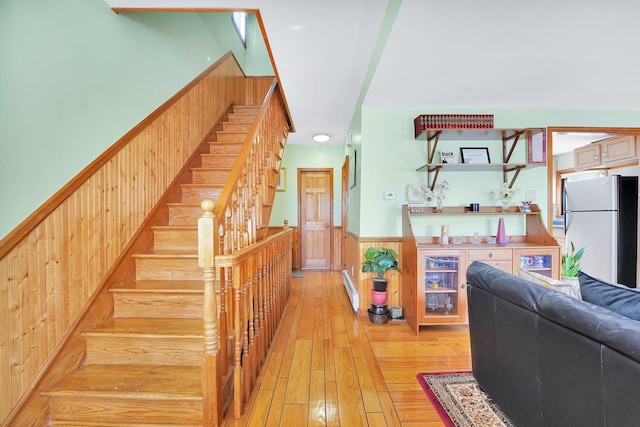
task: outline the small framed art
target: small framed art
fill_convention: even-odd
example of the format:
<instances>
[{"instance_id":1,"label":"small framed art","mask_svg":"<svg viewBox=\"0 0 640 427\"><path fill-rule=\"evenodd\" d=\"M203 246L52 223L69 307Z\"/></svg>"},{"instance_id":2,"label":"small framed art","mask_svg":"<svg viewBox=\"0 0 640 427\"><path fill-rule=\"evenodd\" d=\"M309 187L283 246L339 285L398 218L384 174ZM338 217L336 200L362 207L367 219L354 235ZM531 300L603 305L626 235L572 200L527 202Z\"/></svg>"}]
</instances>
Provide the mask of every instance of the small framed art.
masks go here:
<instances>
[{"instance_id":1,"label":"small framed art","mask_svg":"<svg viewBox=\"0 0 640 427\"><path fill-rule=\"evenodd\" d=\"M466 164L485 164L490 163L489 151L487 147L461 147L460 149L462 162Z\"/></svg>"},{"instance_id":2,"label":"small framed art","mask_svg":"<svg viewBox=\"0 0 640 427\"><path fill-rule=\"evenodd\" d=\"M277 185L276 187L276 191L282 192L286 191L286 168L281 168L279 173Z\"/></svg>"},{"instance_id":3,"label":"small framed art","mask_svg":"<svg viewBox=\"0 0 640 427\"><path fill-rule=\"evenodd\" d=\"M546 131L542 129L537 131L533 130L529 131L527 136L528 146L528 163L542 164L546 164Z\"/></svg>"},{"instance_id":4,"label":"small framed art","mask_svg":"<svg viewBox=\"0 0 640 427\"><path fill-rule=\"evenodd\" d=\"M445 164L446 163L456 163L455 154L454 156L454 151L448 151L442 150L441 152L440 150L441 163Z\"/></svg>"}]
</instances>

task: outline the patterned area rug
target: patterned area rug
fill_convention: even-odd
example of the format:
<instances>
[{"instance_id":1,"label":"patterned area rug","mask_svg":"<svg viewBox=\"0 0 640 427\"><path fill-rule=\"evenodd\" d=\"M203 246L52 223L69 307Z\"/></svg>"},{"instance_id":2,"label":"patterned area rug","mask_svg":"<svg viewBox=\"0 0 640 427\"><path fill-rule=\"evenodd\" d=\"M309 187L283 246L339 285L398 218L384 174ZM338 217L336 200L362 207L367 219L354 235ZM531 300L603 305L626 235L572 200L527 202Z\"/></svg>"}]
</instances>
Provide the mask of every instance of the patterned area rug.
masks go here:
<instances>
[{"instance_id":1,"label":"patterned area rug","mask_svg":"<svg viewBox=\"0 0 640 427\"><path fill-rule=\"evenodd\" d=\"M479 387L471 372L448 372L446 373L421 373L417 375L418 381L436 409L445 426L450 427L513 427L514 425L498 407Z\"/></svg>"}]
</instances>

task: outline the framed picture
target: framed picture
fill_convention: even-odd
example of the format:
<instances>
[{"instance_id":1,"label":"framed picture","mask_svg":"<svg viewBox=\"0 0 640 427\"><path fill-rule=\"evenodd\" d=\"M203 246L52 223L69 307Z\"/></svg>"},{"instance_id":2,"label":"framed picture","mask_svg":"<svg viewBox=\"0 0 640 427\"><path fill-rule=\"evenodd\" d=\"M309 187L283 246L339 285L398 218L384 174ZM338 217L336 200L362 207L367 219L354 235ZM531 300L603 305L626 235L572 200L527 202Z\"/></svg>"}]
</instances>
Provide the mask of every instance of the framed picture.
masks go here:
<instances>
[{"instance_id":1,"label":"framed picture","mask_svg":"<svg viewBox=\"0 0 640 427\"><path fill-rule=\"evenodd\" d=\"M444 151L446 150L442 150L441 152L440 150L441 163L445 164L446 163L456 163L454 152L450 150Z\"/></svg>"},{"instance_id":2,"label":"framed picture","mask_svg":"<svg viewBox=\"0 0 640 427\"><path fill-rule=\"evenodd\" d=\"M420 203L424 202L425 189L422 184L409 184L408 187L408 192L407 196L408 202L415 203Z\"/></svg>"},{"instance_id":3,"label":"framed picture","mask_svg":"<svg viewBox=\"0 0 640 427\"><path fill-rule=\"evenodd\" d=\"M281 168L279 172L278 180L276 188L276 191L282 192L286 191L286 168Z\"/></svg>"},{"instance_id":4,"label":"framed picture","mask_svg":"<svg viewBox=\"0 0 640 427\"><path fill-rule=\"evenodd\" d=\"M546 164L546 132L542 129L537 131L533 130L529 131L527 136L528 144L528 163L542 164Z\"/></svg>"},{"instance_id":5,"label":"framed picture","mask_svg":"<svg viewBox=\"0 0 640 427\"><path fill-rule=\"evenodd\" d=\"M349 159L349 188L351 189L355 187L356 183L356 178L357 156L357 152L355 149Z\"/></svg>"},{"instance_id":6,"label":"framed picture","mask_svg":"<svg viewBox=\"0 0 640 427\"><path fill-rule=\"evenodd\" d=\"M487 147L461 147L460 149L462 162L466 164L472 164L470 163L479 164L485 164L490 163L489 151Z\"/></svg>"}]
</instances>

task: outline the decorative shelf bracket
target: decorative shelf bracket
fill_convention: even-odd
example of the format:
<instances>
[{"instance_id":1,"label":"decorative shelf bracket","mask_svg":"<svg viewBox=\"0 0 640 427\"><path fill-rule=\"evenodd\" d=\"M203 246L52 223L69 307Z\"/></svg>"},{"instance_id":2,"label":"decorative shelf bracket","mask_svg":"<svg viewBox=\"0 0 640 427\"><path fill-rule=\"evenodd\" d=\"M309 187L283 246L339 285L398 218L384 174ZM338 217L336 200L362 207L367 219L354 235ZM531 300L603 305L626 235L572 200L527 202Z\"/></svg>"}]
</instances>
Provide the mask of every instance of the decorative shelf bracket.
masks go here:
<instances>
[{"instance_id":1,"label":"decorative shelf bracket","mask_svg":"<svg viewBox=\"0 0 640 427\"><path fill-rule=\"evenodd\" d=\"M529 132L543 130L541 129L499 129L495 128L469 129L455 129L451 128L443 129L420 127L416 132L416 139L427 139L427 163L416 170L427 172L428 187L433 190L437 183L440 171L444 168L448 171L503 171L503 183L508 184L511 189L516 181L522 169L542 165L527 162L515 163L510 163L514 153L519 143L524 140L526 145ZM461 141L470 140L481 141L502 141L502 163L477 164L451 163L435 163L438 146L441 140L446 141L456 140Z\"/></svg>"},{"instance_id":2,"label":"decorative shelf bracket","mask_svg":"<svg viewBox=\"0 0 640 427\"><path fill-rule=\"evenodd\" d=\"M507 131L503 131L503 163L508 164L516 147L517 146L521 136L525 134L527 130L518 130L510 135L506 135ZM503 169L503 182L506 183L509 181L509 172L515 170L515 172L509 183L509 188L512 188L520 172L524 166L519 165L515 167L509 167L505 166ZM509 145L510 141L512 141L510 147Z\"/></svg>"}]
</instances>

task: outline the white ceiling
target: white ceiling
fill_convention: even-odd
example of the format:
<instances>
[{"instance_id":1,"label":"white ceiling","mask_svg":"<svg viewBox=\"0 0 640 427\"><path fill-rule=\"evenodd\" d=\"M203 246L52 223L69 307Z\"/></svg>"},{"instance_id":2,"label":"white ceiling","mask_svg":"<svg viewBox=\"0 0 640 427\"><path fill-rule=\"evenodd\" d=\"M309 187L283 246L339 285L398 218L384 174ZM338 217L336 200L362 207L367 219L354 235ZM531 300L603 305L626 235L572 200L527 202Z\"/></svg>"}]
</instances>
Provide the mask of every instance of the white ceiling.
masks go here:
<instances>
[{"instance_id":1,"label":"white ceiling","mask_svg":"<svg viewBox=\"0 0 640 427\"><path fill-rule=\"evenodd\" d=\"M640 109L640 86L637 82L638 53L640 2L633 0L541 0L528 2L509 0L452 0L446 1L420 0L104 0L112 7L155 8L159 7L236 9L240 7L259 10L296 129L288 143L309 144L313 134L321 132L332 136L330 143L342 144L346 138L356 105L361 101L365 106L425 108L482 108ZM387 34L385 24L389 22L393 25Z\"/></svg>"}]
</instances>

